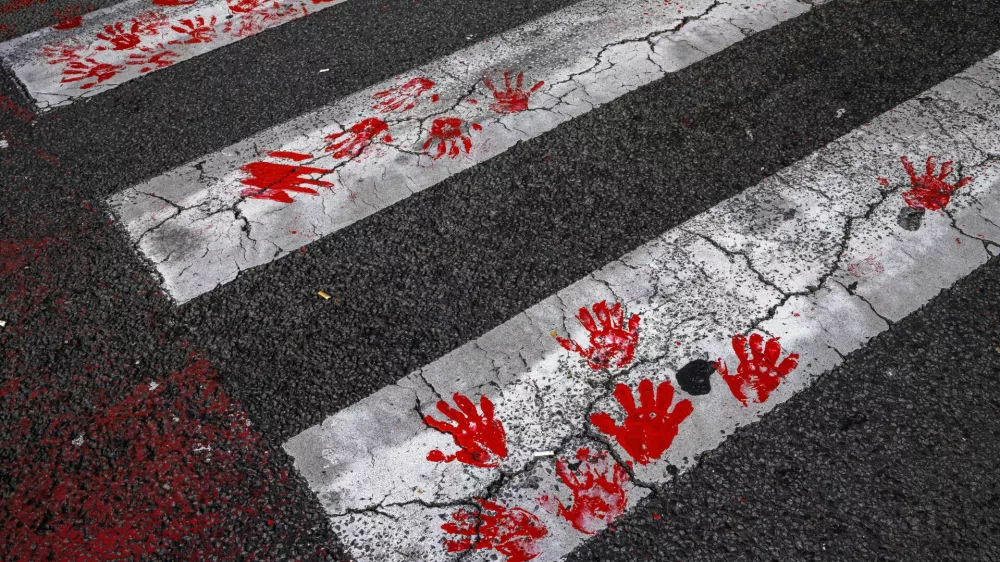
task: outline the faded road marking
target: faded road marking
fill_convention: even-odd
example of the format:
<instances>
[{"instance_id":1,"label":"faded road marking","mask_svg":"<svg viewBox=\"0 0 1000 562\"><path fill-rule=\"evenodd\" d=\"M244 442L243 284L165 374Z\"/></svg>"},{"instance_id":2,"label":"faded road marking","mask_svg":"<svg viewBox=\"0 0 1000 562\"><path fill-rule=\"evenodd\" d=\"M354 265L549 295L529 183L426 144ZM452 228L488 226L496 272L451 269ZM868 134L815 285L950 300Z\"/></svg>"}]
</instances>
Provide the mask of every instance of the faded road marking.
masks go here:
<instances>
[{"instance_id":1,"label":"faded road marking","mask_svg":"<svg viewBox=\"0 0 1000 562\"><path fill-rule=\"evenodd\" d=\"M1000 52L839 139L806 158L562 290L477 339L290 439L284 446L330 516L331 525L361 562L448 561L455 527L442 525L460 511L479 513L483 502L530 514L535 534L512 544L524 560L553 561L562 559L608 521L577 521L569 510L552 509L554 497L565 507L576 501L560 459L607 454L628 474L621 481L628 507L697 463L699 455L717 446L738 427L752 422L841 363L843 358L1000 252ZM495 469L427 461L427 451L449 447L449 438L422 422L439 399L454 395L486 396L506 432L506 453ZM939 186L924 176L910 175L900 156L923 163L930 155L955 163L955 175L946 179L938 167L932 176L946 183L950 200L939 209L927 209L917 229L902 228L896 218L909 190ZM654 406L674 419L662 434L669 447L665 452L618 438L619 421L655 386L663 389ZM582 310L602 301L623 304L622 317L592 308L618 332L616 348L599 322L587 321ZM616 354L593 369L585 346L570 343L588 341ZM873 263L876 255L880 267L862 275L850 264ZM618 497L609 485L606 512L616 514ZM707 383L690 379L713 362ZM625 349L631 342L627 325L639 336L633 349ZM485 560L477 553L466 560Z\"/></svg>"},{"instance_id":2,"label":"faded road marking","mask_svg":"<svg viewBox=\"0 0 1000 562\"><path fill-rule=\"evenodd\" d=\"M167 292L180 304L233 280L241 271L270 262L412 195L611 100L726 48L750 34L810 10L810 4L789 0L716 2L693 0L682 7L636 0L587 0L458 52L407 74L350 96L326 108L274 128L110 197L110 202L141 253L156 266ZM305 179L333 183L317 189L313 184L306 195L248 198L245 191L246 169L276 153L309 155L299 165L332 172L311 174ZM289 168L286 180L296 173Z\"/></svg>"}]
</instances>

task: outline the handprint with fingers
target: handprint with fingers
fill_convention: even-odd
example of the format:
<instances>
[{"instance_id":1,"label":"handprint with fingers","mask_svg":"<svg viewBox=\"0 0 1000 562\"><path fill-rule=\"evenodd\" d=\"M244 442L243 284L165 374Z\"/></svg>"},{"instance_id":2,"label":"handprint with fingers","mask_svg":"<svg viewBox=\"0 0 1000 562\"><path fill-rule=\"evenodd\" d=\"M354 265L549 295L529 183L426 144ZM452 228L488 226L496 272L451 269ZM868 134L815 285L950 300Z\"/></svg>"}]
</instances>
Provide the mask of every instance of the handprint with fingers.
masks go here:
<instances>
[{"instance_id":1,"label":"handprint with fingers","mask_svg":"<svg viewBox=\"0 0 1000 562\"><path fill-rule=\"evenodd\" d=\"M782 351L778 338L769 338L765 344L762 335L755 333L748 339L742 335L737 335L732 338L732 346L739 360L736 374L730 374L726 365L721 358L716 362L716 368L736 398L746 407L750 401L764 403L769 396L780 384L782 380L797 366L799 355L794 353L789 355L779 363L779 359Z\"/></svg>"},{"instance_id":2,"label":"handprint with fingers","mask_svg":"<svg viewBox=\"0 0 1000 562\"><path fill-rule=\"evenodd\" d=\"M624 512L627 506L627 499L623 483L628 482L628 476L624 468L614 460L610 459L607 450L593 455L588 448L581 448L577 451L576 458L579 465L575 472L571 471L566 460L561 458L556 463L556 471L560 479L573 493L572 507L566 507L562 502L546 496L539 497L539 502L547 511L556 513L570 522L575 529L586 534L594 534L607 526L611 521Z\"/></svg>"},{"instance_id":3,"label":"handprint with fingers","mask_svg":"<svg viewBox=\"0 0 1000 562\"><path fill-rule=\"evenodd\" d=\"M445 532L461 537L457 539L448 539L443 542L449 552L462 552L472 550L492 550L507 557L507 562L527 562L537 557L541 551L536 541L548 535L548 530L535 515L521 508L508 508L492 501L477 498L475 500L482 508L477 512L471 512L464 508L452 514L453 522L444 523L441 527Z\"/></svg>"},{"instance_id":4,"label":"handprint with fingers","mask_svg":"<svg viewBox=\"0 0 1000 562\"><path fill-rule=\"evenodd\" d=\"M644 379L638 384L639 406L636 406L631 388L624 384L618 384L614 392L615 397L626 413L623 424L619 426L607 412L598 412L591 415L590 421L600 432L614 438L621 447L639 464L644 465L661 458L668 449L677 435L679 426L694 410L690 401L686 399L673 405L674 389L669 381L661 382L654 395L653 383L648 379Z\"/></svg>"},{"instance_id":5,"label":"handprint with fingers","mask_svg":"<svg viewBox=\"0 0 1000 562\"><path fill-rule=\"evenodd\" d=\"M609 309L605 300L593 305L593 314L585 307L580 308L576 316L589 334L590 347L585 349L577 342L567 338L555 337L561 346L567 350L580 354L592 369L597 370L610 367L614 363L616 367L623 367L632 361L635 348L638 342L638 328L640 320L639 316L634 314L630 316L627 326L624 322L624 313L620 302ZM597 317L596 323L593 315Z\"/></svg>"},{"instance_id":6,"label":"handprint with fingers","mask_svg":"<svg viewBox=\"0 0 1000 562\"><path fill-rule=\"evenodd\" d=\"M490 104L490 108L495 112L508 114L521 112L527 109L530 96L544 85L544 81L539 81L526 91L523 87L524 77L523 71L517 74L514 86L511 85L510 72L504 72L504 90L498 90L487 75L483 77L483 83L491 92L496 101Z\"/></svg>"},{"instance_id":7,"label":"handprint with fingers","mask_svg":"<svg viewBox=\"0 0 1000 562\"><path fill-rule=\"evenodd\" d=\"M421 96L435 86L434 82L424 77L415 77L402 84L374 94L372 108L382 113L411 110L417 105ZM433 94L430 100L436 102L438 98L437 94Z\"/></svg>"},{"instance_id":8,"label":"handprint with fingers","mask_svg":"<svg viewBox=\"0 0 1000 562\"><path fill-rule=\"evenodd\" d=\"M917 176L913 165L905 155L901 159L903 166L909 177L911 185L911 190L904 192L902 196L906 204L911 208L938 211L947 206L953 193L973 180L971 177L960 177L956 183L950 183L944 180L953 173L953 161L949 160L941 165L940 172L936 171L936 166L933 155L928 157L925 164L925 174Z\"/></svg>"},{"instance_id":9,"label":"handprint with fingers","mask_svg":"<svg viewBox=\"0 0 1000 562\"><path fill-rule=\"evenodd\" d=\"M92 58L86 58L83 60L71 60L67 62L62 72L63 77L61 82L68 83L82 81L81 89L88 89L114 77L123 67L116 65L100 62Z\"/></svg>"},{"instance_id":10,"label":"handprint with fingers","mask_svg":"<svg viewBox=\"0 0 1000 562\"><path fill-rule=\"evenodd\" d=\"M498 466L499 460L507 457L505 429L500 420L495 419L494 404L485 396L480 397L481 414L469 398L456 392L453 397L457 410L443 400L437 403L438 410L453 421L454 425L437 420L429 415L425 416L425 423L434 429L452 435L454 442L460 449L456 454L448 455L439 450L432 450L427 456L427 460L434 462L452 462L456 460L462 463L483 468L494 468Z\"/></svg>"},{"instance_id":11,"label":"handprint with fingers","mask_svg":"<svg viewBox=\"0 0 1000 562\"><path fill-rule=\"evenodd\" d=\"M453 159L460 155L461 151L459 144L464 148L464 152L468 154L472 147L472 140L467 129L469 128L463 119L449 117L447 118L438 118L433 121L429 135L422 148L426 151L436 142L436 150L430 157L436 160L446 155ZM470 126L472 130L481 131L483 127L478 124L474 123Z\"/></svg>"},{"instance_id":12,"label":"handprint with fingers","mask_svg":"<svg viewBox=\"0 0 1000 562\"><path fill-rule=\"evenodd\" d=\"M354 158L361 154L379 135L385 135L380 139L385 142L391 142L392 138L389 134L389 125L384 121L377 118L367 118L353 125L345 131L332 134L324 139L329 142L325 150L332 153L333 157L337 159L346 158Z\"/></svg>"}]
</instances>

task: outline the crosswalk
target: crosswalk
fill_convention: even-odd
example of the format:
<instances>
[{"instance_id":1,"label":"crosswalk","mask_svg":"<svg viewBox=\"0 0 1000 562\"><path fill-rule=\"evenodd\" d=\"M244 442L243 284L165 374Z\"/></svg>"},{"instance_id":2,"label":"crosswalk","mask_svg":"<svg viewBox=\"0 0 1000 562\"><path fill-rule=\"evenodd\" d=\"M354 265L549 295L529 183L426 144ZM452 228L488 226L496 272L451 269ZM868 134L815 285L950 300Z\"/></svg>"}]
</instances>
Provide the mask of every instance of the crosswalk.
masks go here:
<instances>
[{"instance_id":1,"label":"crosswalk","mask_svg":"<svg viewBox=\"0 0 1000 562\"><path fill-rule=\"evenodd\" d=\"M852 353L1000 253L1000 51L906 100L728 199L717 202L410 373L339 410L309 412L319 422L281 437L286 453L355 561L374 562L473 560L560 561L685 471L696 470L699 458L833 369ZM585 0L360 91L115 193L106 199L107 208L178 310L212 302L231 283L269 282L267 266L302 267L288 258L417 195L616 100L829 2L800 0L660 2ZM43 111L71 104L336 3L162 2L151 7L133 0L86 15L78 28L43 30L0 45L0 56ZM295 408L295 390L289 390L283 407Z\"/></svg>"}]
</instances>

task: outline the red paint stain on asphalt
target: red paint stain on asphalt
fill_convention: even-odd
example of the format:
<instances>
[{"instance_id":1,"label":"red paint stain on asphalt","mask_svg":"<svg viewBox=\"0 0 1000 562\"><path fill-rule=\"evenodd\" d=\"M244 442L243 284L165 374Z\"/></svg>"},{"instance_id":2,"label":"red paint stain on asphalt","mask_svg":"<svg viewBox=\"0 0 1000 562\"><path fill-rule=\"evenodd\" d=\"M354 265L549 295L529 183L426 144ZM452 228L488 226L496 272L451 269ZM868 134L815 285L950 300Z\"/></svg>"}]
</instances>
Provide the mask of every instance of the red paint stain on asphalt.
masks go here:
<instances>
[{"instance_id":1,"label":"red paint stain on asphalt","mask_svg":"<svg viewBox=\"0 0 1000 562\"><path fill-rule=\"evenodd\" d=\"M505 562L526 562L535 558L541 553L536 541L548 535L548 530L535 515L521 508L508 508L497 503L482 499L475 499L482 509L477 513L464 508L452 514L453 522L444 523L441 528L448 533L461 536L457 539L448 539L443 542L448 552L461 552L471 550L492 550L507 557Z\"/></svg>"},{"instance_id":2,"label":"red paint stain on asphalt","mask_svg":"<svg viewBox=\"0 0 1000 562\"><path fill-rule=\"evenodd\" d=\"M421 95L434 87L435 83L426 77L416 77L401 85L373 94L374 103L371 108L384 113L399 111L407 111L413 109L418 103ZM431 100L437 102L436 98ZM438 97L435 93L434 98Z\"/></svg>"},{"instance_id":3,"label":"red paint stain on asphalt","mask_svg":"<svg viewBox=\"0 0 1000 562\"><path fill-rule=\"evenodd\" d=\"M614 395L625 412L624 422L619 426L607 412L598 412L590 416L591 423L601 432L615 439L620 446L638 463L645 465L654 460L660 459L669 448L678 432L679 426L694 410L690 401L686 399L673 405L674 389L669 380L659 384L654 397L653 383L648 379L644 379L638 384L639 406L636 405L631 388L621 383L616 386Z\"/></svg>"},{"instance_id":4,"label":"red paint stain on asphalt","mask_svg":"<svg viewBox=\"0 0 1000 562\"><path fill-rule=\"evenodd\" d=\"M26 108L18 104L10 98L0 94L0 111L10 114L23 122L30 122L35 116L33 112Z\"/></svg>"},{"instance_id":5,"label":"red paint stain on asphalt","mask_svg":"<svg viewBox=\"0 0 1000 562\"><path fill-rule=\"evenodd\" d=\"M266 452L242 410L225 395L212 368L203 360L193 360L183 369L169 374L156 385L141 384L121 399L95 409L91 416L58 415L44 428L41 440L10 466L10 486L0 506L0 558L7 560L88 560L134 559L179 546L184 547L183 559L236 559L241 552L231 544L232 537L218 536L223 521L259 516L268 509L260 500L261 488L244 484L248 474L234 468L248 463L259 468L266 462ZM3 398L39 403L48 390L42 385L31 392L6 392ZM65 393L53 388L54 396Z\"/></svg>"},{"instance_id":6,"label":"red paint stain on asphalt","mask_svg":"<svg viewBox=\"0 0 1000 562\"><path fill-rule=\"evenodd\" d=\"M910 179L912 189L901 194L908 207L935 211L940 210L947 206L954 191L966 185L973 180L969 177L960 178L956 183L949 183L944 180L953 173L953 161L944 162L937 173L933 155L928 157L925 164L925 174L917 175L912 164L905 156L901 156L901 162Z\"/></svg>"},{"instance_id":7,"label":"red paint stain on asphalt","mask_svg":"<svg viewBox=\"0 0 1000 562\"><path fill-rule=\"evenodd\" d=\"M302 193L312 195L318 195L317 191L308 186L333 188L333 183L329 181L309 179L304 176L316 174L326 174L333 170L304 166L292 165L261 161L257 161L245 165L240 169L249 176L241 180L242 184L248 186L241 191L241 195L254 199L265 199L285 203L290 203L294 201L289 193ZM299 160L295 156L292 160Z\"/></svg>"},{"instance_id":8,"label":"red paint stain on asphalt","mask_svg":"<svg viewBox=\"0 0 1000 562\"><path fill-rule=\"evenodd\" d=\"M76 5L54 10L53 15L59 22L52 26L55 30L67 30L79 27L82 23L82 16L94 10L94 5Z\"/></svg>"},{"instance_id":9,"label":"red paint stain on asphalt","mask_svg":"<svg viewBox=\"0 0 1000 562\"><path fill-rule=\"evenodd\" d=\"M347 130L329 135L324 139L329 143L324 150L332 153L333 157L337 159L346 158L354 158L358 156L380 135L384 135L381 140L385 142L391 142L392 138L389 134L389 125L384 121L377 118L367 118L353 125Z\"/></svg>"},{"instance_id":10,"label":"red paint stain on asphalt","mask_svg":"<svg viewBox=\"0 0 1000 562\"><path fill-rule=\"evenodd\" d=\"M545 84L543 80L534 84L530 89L526 90L523 87L524 76L523 71L517 74L514 85L512 86L509 72L504 72L504 90L498 90L487 76L483 76L483 83L491 92L496 101L489 106L496 113L508 114L521 112L527 109L530 96Z\"/></svg>"},{"instance_id":11,"label":"red paint stain on asphalt","mask_svg":"<svg viewBox=\"0 0 1000 562\"><path fill-rule=\"evenodd\" d=\"M586 534L595 534L626 510L627 498L623 484L629 480L627 474L622 466L610 458L606 450L593 455L588 448L579 448L575 457L580 464L575 472L570 471L567 461L561 458L556 462L557 475L573 494L572 507L566 507L562 502L546 496L539 497L539 503L549 511L553 511L570 522L575 529Z\"/></svg>"},{"instance_id":12,"label":"red paint stain on asphalt","mask_svg":"<svg viewBox=\"0 0 1000 562\"><path fill-rule=\"evenodd\" d=\"M456 454L448 455L439 450L432 450L427 456L427 460L434 462L452 462L456 460L462 463L483 468L493 468L498 466L499 460L507 457L505 428L500 420L495 419L494 404L485 396L480 396L480 411L469 398L459 393L455 393L453 399L458 409L451 407L444 399L437 403L438 410L453 421L454 425L436 419L429 415L425 416L424 420L427 425L439 431L452 435L453 441L460 449Z\"/></svg>"},{"instance_id":13,"label":"red paint stain on asphalt","mask_svg":"<svg viewBox=\"0 0 1000 562\"><path fill-rule=\"evenodd\" d=\"M593 305L593 314L585 307L580 308L576 317L589 334L590 347L585 349L577 342L567 338L557 337L558 343L566 350L580 354L594 370L608 368L614 363L616 367L622 367L632 362L635 347L638 342L638 328L640 320L639 316L634 314L630 316L627 326L624 322L624 313L621 303L616 303L609 309L605 300Z\"/></svg>"},{"instance_id":14,"label":"red paint stain on asphalt","mask_svg":"<svg viewBox=\"0 0 1000 562\"><path fill-rule=\"evenodd\" d=\"M423 150L429 151L430 147L436 143L436 150L430 157L436 160L446 155L452 159L459 156L463 148L465 153L470 153L472 146L472 141L469 135L467 122L458 118L449 117L447 118L438 118L433 121L427 140L423 144ZM479 124L472 124L471 129L478 131L483 130Z\"/></svg>"},{"instance_id":15,"label":"red paint stain on asphalt","mask_svg":"<svg viewBox=\"0 0 1000 562\"><path fill-rule=\"evenodd\" d=\"M778 338L769 338L765 344L762 335L755 333L748 339L742 335L737 335L732 338L732 346L739 360L736 374L730 374L726 365L721 358L716 362L716 368L729 387L733 395L746 407L751 402L763 403L789 373L797 366L799 355L794 352L778 363L782 351Z\"/></svg>"},{"instance_id":16,"label":"red paint stain on asphalt","mask_svg":"<svg viewBox=\"0 0 1000 562\"><path fill-rule=\"evenodd\" d=\"M11 0L11 1L1 6L0 7L0 16L7 15L27 8L36 4L43 4L47 0Z\"/></svg>"}]
</instances>

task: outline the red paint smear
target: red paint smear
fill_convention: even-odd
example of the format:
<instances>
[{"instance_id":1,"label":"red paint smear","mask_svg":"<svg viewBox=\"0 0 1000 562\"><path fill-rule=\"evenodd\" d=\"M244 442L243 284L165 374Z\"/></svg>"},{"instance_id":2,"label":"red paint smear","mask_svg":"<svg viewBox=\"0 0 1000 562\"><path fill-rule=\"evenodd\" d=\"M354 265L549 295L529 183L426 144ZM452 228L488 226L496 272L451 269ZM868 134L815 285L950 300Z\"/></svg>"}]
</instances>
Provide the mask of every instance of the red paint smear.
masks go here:
<instances>
[{"instance_id":1,"label":"red paint smear","mask_svg":"<svg viewBox=\"0 0 1000 562\"><path fill-rule=\"evenodd\" d=\"M670 410L674 396L674 389L668 380L663 382L657 387L654 397L653 383L648 379L644 379L638 384L639 406L635 404L632 391L627 385L617 384L614 395L626 414L624 422L620 427L607 412L599 412L591 415L590 421L599 431L614 438L623 449L637 462L643 465L662 457L678 433L678 426L694 411L690 401L686 399L679 402Z\"/></svg>"},{"instance_id":2,"label":"red paint smear","mask_svg":"<svg viewBox=\"0 0 1000 562\"><path fill-rule=\"evenodd\" d=\"M585 349L577 342L567 338L557 337L557 341L568 351L575 352L585 358L592 369L597 370L610 367L614 361L617 367L623 367L632 361L635 347L638 342L638 328L640 320L639 316L634 314L629 319L628 324L624 326L624 314L621 303L617 303L609 310L605 300L593 305L593 310L597 317L597 323L589 310L585 307L580 308L576 317L588 332L591 347Z\"/></svg>"},{"instance_id":3,"label":"red paint smear","mask_svg":"<svg viewBox=\"0 0 1000 562\"><path fill-rule=\"evenodd\" d=\"M742 335L737 335L732 338L732 346L740 362L736 374L730 374L726 365L721 358L714 365L734 395L744 406L748 406L750 401L762 403L767 400L771 392L779 386L782 379L786 376L797 366L798 354L791 354L778 364L778 360L782 352L778 338L769 338L765 344L761 335L754 332L748 339ZM749 357L747 353L748 347L750 352Z\"/></svg>"},{"instance_id":4,"label":"red paint smear","mask_svg":"<svg viewBox=\"0 0 1000 562\"><path fill-rule=\"evenodd\" d=\"M483 468L492 468L498 466L499 460L507 457L505 429L501 421L494 418L494 404L485 396L480 397L481 414L469 398L456 392L452 397L459 409L452 408L444 399L437 403L438 410L453 421L454 425L437 420L427 414L424 419L426 424L439 431L452 435L453 441L460 449L455 455L446 455L439 450L432 450L426 459L433 462L452 462L456 460L462 463Z\"/></svg>"},{"instance_id":5,"label":"red paint smear","mask_svg":"<svg viewBox=\"0 0 1000 562\"><path fill-rule=\"evenodd\" d=\"M56 9L53 13L54 17L60 21L52 27L58 30L66 30L78 27L82 24L82 16L94 9L93 5L86 6L80 5L66 7L62 9Z\"/></svg>"},{"instance_id":6,"label":"red paint smear","mask_svg":"<svg viewBox=\"0 0 1000 562\"><path fill-rule=\"evenodd\" d=\"M545 84L540 80L528 90L524 90L523 85L524 76L522 72L517 74L515 83L512 87L509 72L504 72L504 90L498 90L487 76L483 76L483 83L491 92L496 101L490 105L491 109L498 113L508 114L521 112L527 109L530 96Z\"/></svg>"},{"instance_id":7,"label":"red paint smear","mask_svg":"<svg viewBox=\"0 0 1000 562\"><path fill-rule=\"evenodd\" d=\"M272 151L268 152L268 156L277 158L293 160L297 162L311 159L315 157L310 154L300 153L288 151Z\"/></svg>"},{"instance_id":8,"label":"red paint smear","mask_svg":"<svg viewBox=\"0 0 1000 562\"><path fill-rule=\"evenodd\" d=\"M454 522L446 522L440 527L448 533L463 536L457 540L448 539L443 542L449 552L459 552L471 550L492 550L507 557L507 562L526 562L535 558L540 554L536 541L546 536L548 531L542 522L533 514L521 508L508 508L490 501L478 498L475 500L482 508L479 513L471 512L463 508L451 515Z\"/></svg>"},{"instance_id":9,"label":"red paint smear","mask_svg":"<svg viewBox=\"0 0 1000 562\"><path fill-rule=\"evenodd\" d=\"M0 95L0 111L13 115L23 122L30 122L35 116L33 112L21 106L11 99L1 94Z\"/></svg>"},{"instance_id":10,"label":"red paint smear","mask_svg":"<svg viewBox=\"0 0 1000 562\"><path fill-rule=\"evenodd\" d=\"M284 203L292 203L293 199L288 192L313 195L318 195L317 191L307 186L327 187L332 188L334 183L326 181L309 179L303 176L314 174L326 174L333 170L302 166L257 161L249 163L240 169L250 176L242 179L241 183L250 187L242 189L241 195L255 199L266 199Z\"/></svg>"},{"instance_id":11,"label":"red paint smear","mask_svg":"<svg viewBox=\"0 0 1000 562\"><path fill-rule=\"evenodd\" d=\"M242 410L229 400L219 385L218 378L205 361L194 360L183 370L169 374L155 389L141 383L127 396L87 417L56 416L32 450L25 450L20 460L9 466L12 488L0 506L0 558L7 560L90 560L135 559L160 551L173 559L234 558L238 552L221 523L259 514L267 509L258 487L247 497L246 474L237 468L248 462L257 467L265 465L267 455ZM38 400L46 388L41 388L22 400ZM82 434L83 445L72 444Z\"/></svg>"},{"instance_id":12,"label":"red paint smear","mask_svg":"<svg viewBox=\"0 0 1000 562\"><path fill-rule=\"evenodd\" d=\"M465 153L469 153L472 147L472 141L466 131L467 126L464 120L457 118L437 118L432 123L428 138L423 145L423 150L428 150L435 142L437 150L431 157L436 160L446 155L450 158L455 158L461 154L460 143Z\"/></svg>"},{"instance_id":13,"label":"red paint smear","mask_svg":"<svg viewBox=\"0 0 1000 562\"><path fill-rule=\"evenodd\" d=\"M608 456L608 452L603 451L594 455L586 448L580 448L577 452L576 458L580 465L576 472L571 472L565 459L559 459L556 463L556 471L561 480L571 491L573 495L572 507L567 508L561 501L556 501L546 495L539 498L540 504L551 512L554 506L556 513L571 523L574 528L585 534L595 534L624 512L627 506L627 498L623 484L629 480L623 467Z\"/></svg>"},{"instance_id":14,"label":"red paint smear","mask_svg":"<svg viewBox=\"0 0 1000 562\"><path fill-rule=\"evenodd\" d=\"M124 67L106 63L102 63L92 58L87 58L81 61L79 60L72 60L67 62L62 72L63 76L61 83L70 83L80 81L85 82L79 87L82 89L88 89L109 79L115 76Z\"/></svg>"},{"instance_id":15,"label":"red paint smear","mask_svg":"<svg viewBox=\"0 0 1000 562\"><path fill-rule=\"evenodd\" d=\"M354 158L358 156L380 135L385 134L383 141L391 142L391 136L388 135L389 127L387 123L377 118L367 118L353 125L346 131L331 134L324 139L329 142L324 151L333 152L332 156L337 159L346 158Z\"/></svg>"},{"instance_id":16,"label":"red paint smear","mask_svg":"<svg viewBox=\"0 0 1000 562\"><path fill-rule=\"evenodd\" d=\"M78 27L82 24L82 16L78 15L79 16L72 16L60 19L57 24L53 25L53 29L60 30L67 30L72 29Z\"/></svg>"},{"instance_id":17,"label":"red paint smear","mask_svg":"<svg viewBox=\"0 0 1000 562\"><path fill-rule=\"evenodd\" d=\"M914 168L906 156L902 156L901 161L910 179L912 189L902 194L905 203L912 208L924 209L937 212L947 206L954 191L973 181L971 177L960 178L957 183L951 184L944 181L953 171L953 161L944 162L941 166L940 173L936 173L936 166L934 162L934 156L929 156L926 161L925 174L918 176L915 172Z\"/></svg>"},{"instance_id":18,"label":"red paint smear","mask_svg":"<svg viewBox=\"0 0 1000 562\"><path fill-rule=\"evenodd\" d=\"M877 180L883 187L890 187L891 185L888 179L884 177L878 177Z\"/></svg>"},{"instance_id":19,"label":"red paint smear","mask_svg":"<svg viewBox=\"0 0 1000 562\"><path fill-rule=\"evenodd\" d=\"M412 109L418 104L419 98L423 93L431 89L436 83L424 77L416 77L401 85L374 94L372 108L383 113L398 111L407 111ZM432 102L437 100L432 98Z\"/></svg>"}]
</instances>

